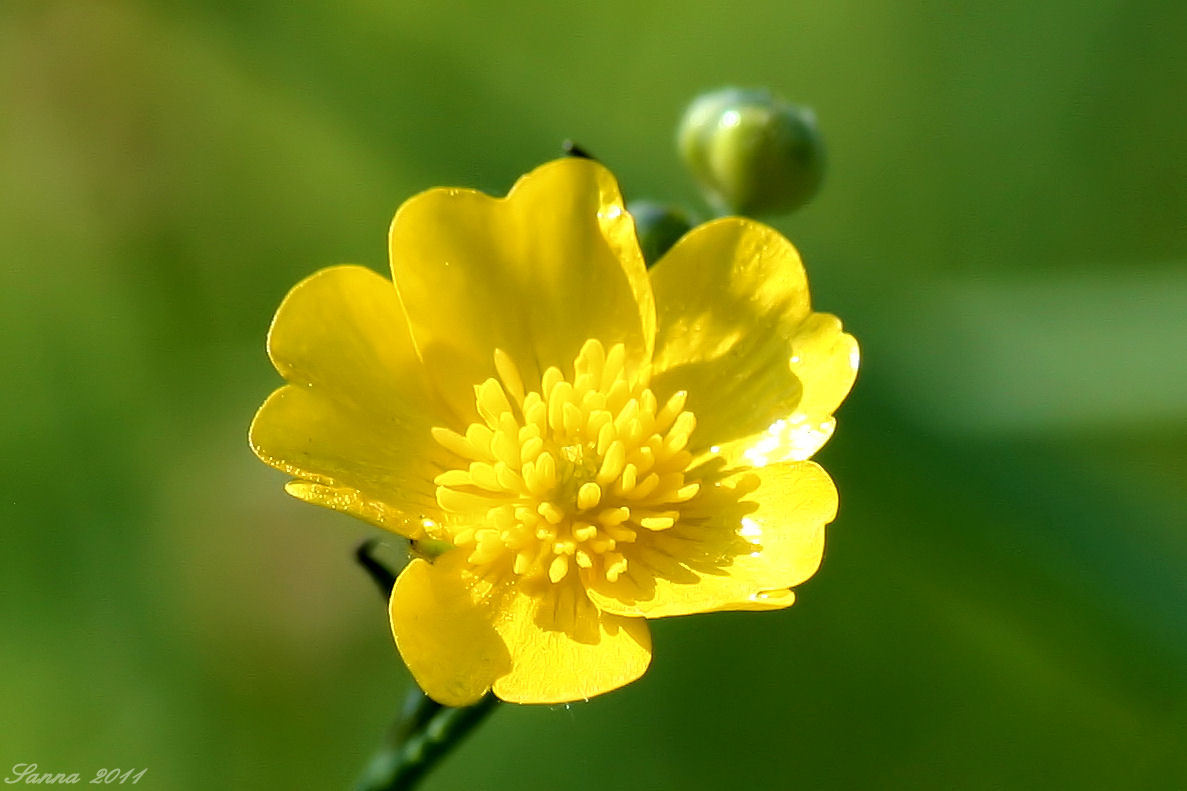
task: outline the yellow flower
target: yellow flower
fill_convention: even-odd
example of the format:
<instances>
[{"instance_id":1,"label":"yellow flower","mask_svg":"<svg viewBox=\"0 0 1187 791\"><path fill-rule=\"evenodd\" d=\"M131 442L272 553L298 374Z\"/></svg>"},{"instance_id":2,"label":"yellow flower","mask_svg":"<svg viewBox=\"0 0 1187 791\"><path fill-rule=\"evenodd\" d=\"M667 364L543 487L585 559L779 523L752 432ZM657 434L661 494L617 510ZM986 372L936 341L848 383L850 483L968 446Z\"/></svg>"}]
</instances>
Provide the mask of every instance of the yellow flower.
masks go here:
<instances>
[{"instance_id":1,"label":"yellow flower","mask_svg":"<svg viewBox=\"0 0 1187 791\"><path fill-rule=\"evenodd\" d=\"M260 459L296 477L286 490L298 498L357 516L406 537L443 542L444 553L413 559L398 577L390 602L391 625L400 654L425 692L446 705L470 705L490 689L504 701L552 703L589 698L637 679L651 662L648 619L703 611L778 609L793 603L792 588L814 574L822 556L824 527L836 514L833 482L809 457L831 436L834 411L852 386L858 347L833 316L811 312L803 267L793 245L769 227L740 217L716 220L692 230L648 272L613 175L594 161L573 158L550 162L520 179L504 200L463 189L433 189L408 200L397 213L389 233L393 283L360 266L339 266L320 271L292 289L277 312L267 340L270 357L288 383L266 400L251 426L250 443Z\"/></svg>"}]
</instances>

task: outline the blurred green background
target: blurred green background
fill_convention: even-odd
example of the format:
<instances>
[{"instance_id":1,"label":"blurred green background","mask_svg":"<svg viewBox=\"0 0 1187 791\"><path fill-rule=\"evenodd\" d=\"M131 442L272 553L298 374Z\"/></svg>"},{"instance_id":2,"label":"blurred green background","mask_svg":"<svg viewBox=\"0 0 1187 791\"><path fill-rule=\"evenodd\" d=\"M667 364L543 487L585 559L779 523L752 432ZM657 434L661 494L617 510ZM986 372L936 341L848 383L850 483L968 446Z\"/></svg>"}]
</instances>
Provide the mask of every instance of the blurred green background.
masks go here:
<instances>
[{"instance_id":1,"label":"blurred green background","mask_svg":"<svg viewBox=\"0 0 1187 791\"><path fill-rule=\"evenodd\" d=\"M675 121L696 92L726 84L763 85L816 108L830 150L830 170L822 196L780 226L804 252L818 308L839 314L863 344L864 370L821 460L839 483L842 503L822 569L785 613L707 615L657 623L655 664L639 683L585 705L503 708L425 785L426 789L1170 789L1187 787L1187 172L1187 5L1178 0L682 3L479 2L10 0L0 3L0 509L0 774L26 761L59 773L148 767L142 789L344 789L376 746L409 683L390 642L384 604L350 556L370 528L292 500L245 446L252 411L279 381L263 354L264 331L283 293L306 274L340 261L386 269L385 230L399 202L429 185L467 185L498 193L572 137L614 168L628 195L699 204L671 146Z\"/></svg>"}]
</instances>

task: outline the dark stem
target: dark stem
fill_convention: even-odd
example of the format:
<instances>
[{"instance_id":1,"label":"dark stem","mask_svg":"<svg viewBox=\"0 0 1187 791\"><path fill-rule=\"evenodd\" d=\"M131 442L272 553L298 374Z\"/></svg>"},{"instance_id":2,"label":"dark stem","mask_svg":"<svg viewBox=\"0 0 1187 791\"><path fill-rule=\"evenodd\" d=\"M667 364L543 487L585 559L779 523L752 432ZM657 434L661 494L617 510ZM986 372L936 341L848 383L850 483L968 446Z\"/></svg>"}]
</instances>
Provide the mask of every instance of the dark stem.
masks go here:
<instances>
[{"instance_id":1,"label":"dark stem","mask_svg":"<svg viewBox=\"0 0 1187 791\"><path fill-rule=\"evenodd\" d=\"M359 545L355 552L355 559L368 574L379 589L382 596L386 599L390 598L392 590L396 580L396 574L374 556L374 551L381 543L379 539L371 538Z\"/></svg>"},{"instance_id":2,"label":"dark stem","mask_svg":"<svg viewBox=\"0 0 1187 791\"><path fill-rule=\"evenodd\" d=\"M473 706L458 708L444 706L432 700L415 686L410 692L401 715L390 729L387 741L372 759L356 787L356 791L406 791L414 788L423 777L493 711L499 700L489 693Z\"/></svg>"}]
</instances>

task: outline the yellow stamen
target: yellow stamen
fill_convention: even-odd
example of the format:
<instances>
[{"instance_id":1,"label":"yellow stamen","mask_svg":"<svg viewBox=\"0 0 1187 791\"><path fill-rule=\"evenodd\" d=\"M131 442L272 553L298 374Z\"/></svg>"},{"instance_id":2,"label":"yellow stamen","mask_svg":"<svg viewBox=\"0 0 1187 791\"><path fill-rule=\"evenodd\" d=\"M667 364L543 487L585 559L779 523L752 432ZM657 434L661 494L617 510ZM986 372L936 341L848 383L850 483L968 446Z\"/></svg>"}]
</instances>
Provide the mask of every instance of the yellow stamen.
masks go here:
<instances>
[{"instance_id":1,"label":"yellow stamen","mask_svg":"<svg viewBox=\"0 0 1187 791\"><path fill-rule=\"evenodd\" d=\"M459 517L456 528L441 527L456 546L464 548L469 563L492 573L557 585L561 597L574 597L574 608L585 600L580 587L600 580L616 582L638 561L640 570L654 567L670 542L661 537L679 534L680 506L700 493L701 482L685 480L692 454L687 450L696 422L682 391L670 396L662 406L648 386L649 371L631 367L622 343L607 348L596 339L586 340L573 364L574 378L568 381L558 365L545 368L537 389L529 391L514 360L501 349L493 354L497 378L487 378L474 388L478 421L459 431L434 426L432 436L457 462L436 477L438 505Z\"/></svg>"},{"instance_id":2,"label":"yellow stamen","mask_svg":"<svg viewBox=\"0 0 1187 791\"><path fill-rule=\"evenodd\" d=\"M577 507L581 510L586 510L594 508L600 502L602 494L601 489L596 482L586 482L579 488L577 499Z\"/></svg>"},{"instance_id":3,"label":"yellow stamen","mask_svg":"<svg viewBox=\"0 0 1187 791\"><path fill-rule=\"evenodd\" d=\"M518 369L508 354L500 349L496 349L494 353L494 360L497 372L507 391L517 403L522 404L524 399L525 389Z\"/></svg>"}]
</instances>

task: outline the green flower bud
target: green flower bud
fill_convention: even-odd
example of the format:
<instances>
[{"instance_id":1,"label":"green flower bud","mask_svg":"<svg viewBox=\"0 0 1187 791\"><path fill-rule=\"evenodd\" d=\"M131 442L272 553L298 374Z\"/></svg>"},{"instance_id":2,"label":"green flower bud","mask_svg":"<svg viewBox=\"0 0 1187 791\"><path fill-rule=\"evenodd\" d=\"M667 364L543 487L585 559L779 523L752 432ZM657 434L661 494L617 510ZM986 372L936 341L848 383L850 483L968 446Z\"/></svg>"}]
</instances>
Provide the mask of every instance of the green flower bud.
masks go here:
<instances>
[{"instance_id":1,"label":"green flower bud","mask_svg":"<svg viewBox=\"0 0 1187 791\"><path fill-rule=\"evenodd\" d=\"M687 215L678 208L646 200L637 200L630 203L627 208L629 214L634 218L638 240L647 267L651 267L687 232L692 229L692 223Z\"/></svg>"},{"instance_id":2,"label":"green flower bud","mask_svg":"<svg viewBox=\"0 0 1187 791\"><path fill-rule=\"evenodd\" d=\"M823 179L825 156L823 143L812 110L783 101L764 89L727 88L702 95L692 102L682 119L677 132L677 145L681 156L715 209L723 212L750 215L787 213L807 203L817 192Z\"/></svg>"}]
</instances>

